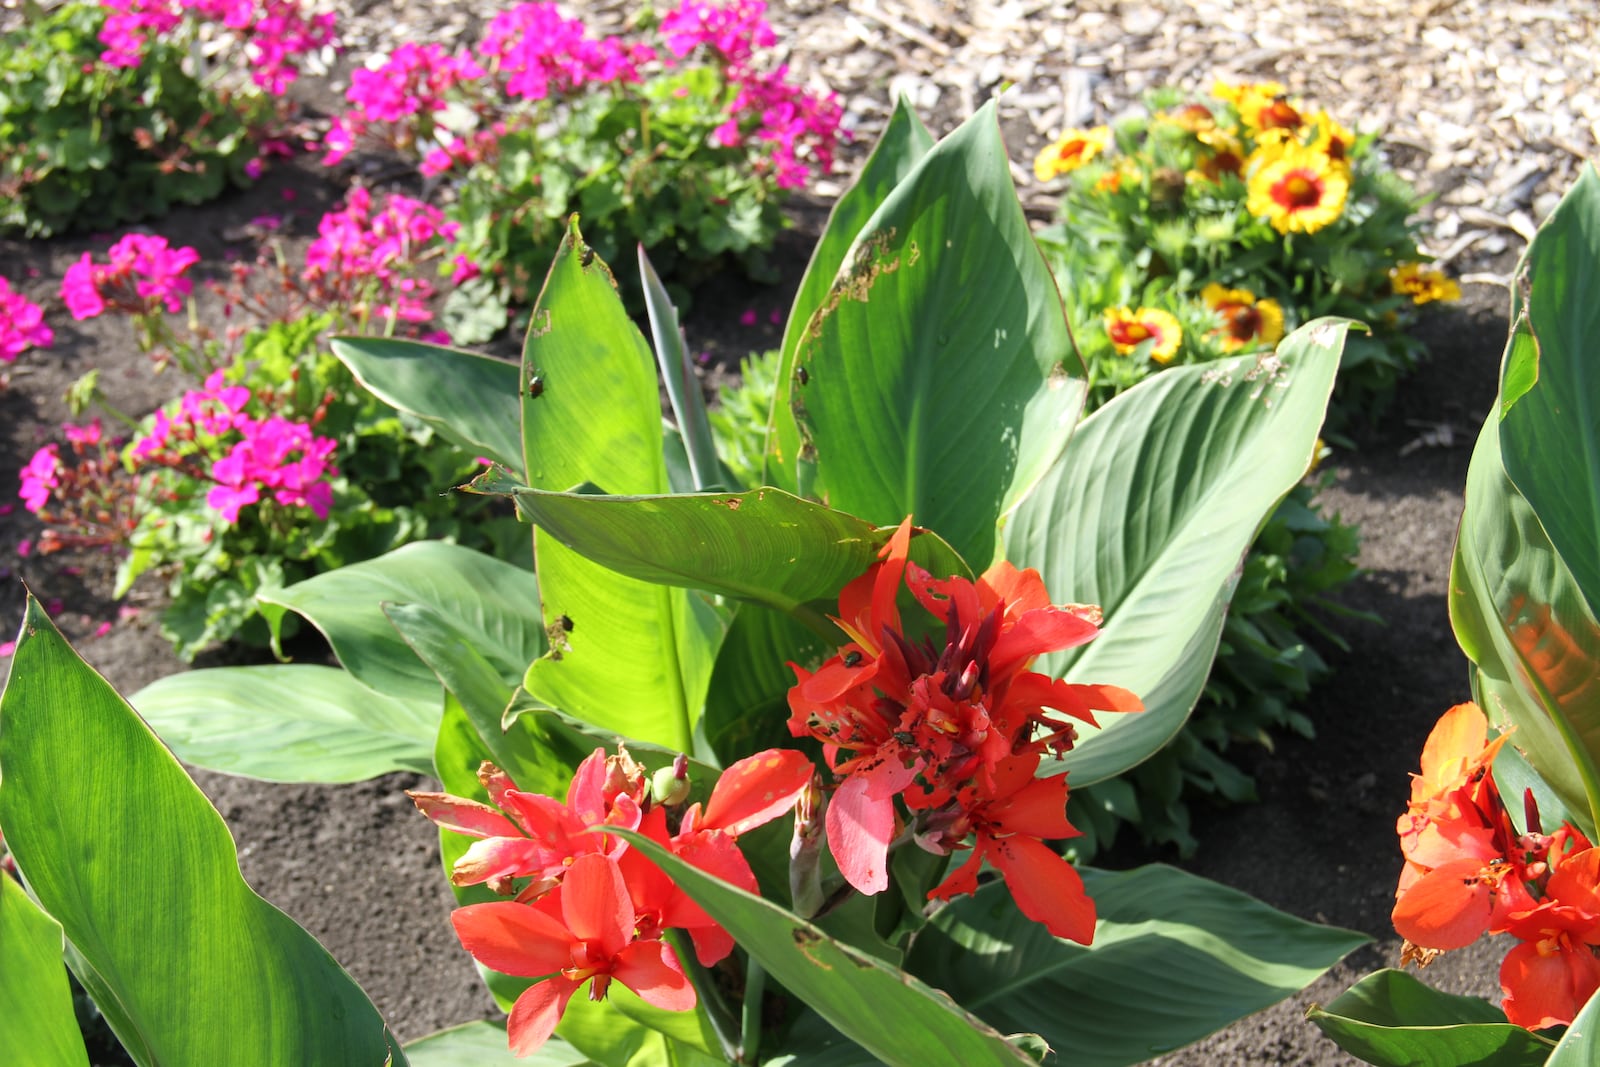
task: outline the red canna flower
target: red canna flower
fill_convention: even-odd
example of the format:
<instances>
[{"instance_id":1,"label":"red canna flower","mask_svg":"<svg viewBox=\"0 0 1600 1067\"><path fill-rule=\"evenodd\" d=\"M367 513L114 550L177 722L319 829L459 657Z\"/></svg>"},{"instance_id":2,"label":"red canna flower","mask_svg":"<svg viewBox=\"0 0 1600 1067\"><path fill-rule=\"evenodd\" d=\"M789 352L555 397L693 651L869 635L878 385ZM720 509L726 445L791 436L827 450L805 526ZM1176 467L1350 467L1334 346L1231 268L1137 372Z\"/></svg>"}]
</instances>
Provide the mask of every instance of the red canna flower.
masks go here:
<instances>
[{"instance_id":1,"label":"red canna flower","mask_svg":"<svg viewBox=\"0 0 1600 1067\"><path fill-rule=\"evenodd\" d=\"M452 913L452 922L464 947L479 963L506 974L545 979L525 990L513 1005L508 1024L509 1047L515 1056L531 1055L550 1037L573 994L586 982L591 982L590 999L602 1000L612 979L618 980L651 1005L679 1012L696 1007L696 995L671 948L658 938L636 937L637 916L619 866L607 856L592 852L574 859L559 888L531 905L506 900L466 906Z\"/></svg>"},{"instance_id":2,"label":"red canna flower","mask_svg":"<svg viewBox=\"0 0 1600 1067\"><path fill-rule=\"evenodd\" d=\"M1600 964L1593 947L1600 944L1600 897L1595 889L1600 882L1600 852L1592 848L1566 856L1548 880L1545 898L1529 910L1512 915L1507 930L1524 942L1509 952L1500 971L1506 1016L1511 1023L1533 1030L1570 1023L1600 986Z\"/></svg>"},{"instance_id":3,"label":"red canna flower","mask_svg":"<svg viewBox=\"0 0 1600 1067\"><path fill-rule=\"evenodd\" d=\"M912 818L907 836L935 853L948 854L975 834L974 856L935 893L947 896L974 888L977 866L985 856L1019 874L1011 883L1020 905L1059 934L1087 941L1093 930L1092 905L1069 880L1057 880L1065 896L1049 900L1029 898L1034 873L1068 865L1044 860L1042 838L1072 835L1064 814L1065 776L1029 785L1044 753L1063 753L1074 745L1076 720L1095 725L1094 710L1135 711L1142 707L1136 696L1116 687L1068 684L1026 669L1039 654L1079 646L1097 635L1098 609L1079 605L1053 606L1037 572L998 562L975 582L962 578L936 579L907 559L912 530L909 518L894 532L875 565L841 591L838 623L851 640L814 673L791 663L798 682L789 692L791 733L821 739L830 766L842 779L825 813L829 847L846 881L865 894L888 888L887 853L902 831L897 795ZM945 628L943 642L909 636L896 603L902 587Z\"/></svg>"}]
</instances>

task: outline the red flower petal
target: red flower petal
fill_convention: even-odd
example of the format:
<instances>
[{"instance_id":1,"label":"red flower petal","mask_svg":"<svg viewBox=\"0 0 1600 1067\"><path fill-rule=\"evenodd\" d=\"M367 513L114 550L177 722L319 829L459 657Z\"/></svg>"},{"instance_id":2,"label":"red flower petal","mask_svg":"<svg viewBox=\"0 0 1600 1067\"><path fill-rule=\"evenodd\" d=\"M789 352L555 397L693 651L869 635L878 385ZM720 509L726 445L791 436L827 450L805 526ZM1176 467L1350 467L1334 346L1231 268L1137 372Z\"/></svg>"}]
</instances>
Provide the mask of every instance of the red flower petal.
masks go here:
<instances>
[{"instance_id":1,"label":"red flower petal","mask_svg":"<svg viewBox=\"0 0 1600 1067\"><path fill-rule=\"evenodd\" d=\"M533 907L511 901L496 901L461 907L451 913L451 921L464 948L477 960L492 969L512 976L539 977L553 974L570 964L573 935L558 920Z\"/></svg>"},{"instance_id":2,"label":"red flower petal","mask_svg":"<svg viewBox=\"0 0 1600 1067\"><path fill-rule=\"evenodd\" d=\"M556 977L532 986L519 995L512 1008L508 1021L509 1048L513 1055L520 1057L530 1056L546 1042L559 1022L567 1004L581 983L562 977Z\"/></svg>"},{"instance_id":3,"label":"red flower petal","mask_svg":"<svg viewBox=\"0 0 1600 1067\"><path fill-rule=\"evenodd\" d=\"M680 966L670 947L658 940L633 942L618 955L612 976L639 995L645 1002L663 1010L688 1011L698 1004L693 986L683 974Z\"/></svg>"},{"instance_id":4,"label":"red flower petal","mask_svg":"<svg viewBox=\"0 0 1600 1067\"><path fill-rule=\"evenodd\" d=\"M1095 905L1085 892L1081 878L1072 865L1040 841L1029 837L1017 836L994 842L988 850L991 862L1004 876L1008 888L1023 914L1047 927L1053 935L1087 945L1092 943L1096 919Z\"/></svg>"},{"instance_id":5,"label":"red flower petal","mask_svg":"<svg viewBox=\"0 0 1600 1067\"><path fill-rule=\"evenodd\" d=\"M719 829L736 836L769 822L791 809L810 782L814 772L812 764L804 754L793 750L770 749L737 762L726 769L718 780L698 826L703 829Z\"/></svg>"},{"instance_id":6,"label":"red flower petal","mask_svg":"<svg viewBox=\"0 0 1600 1067\"><path fill-rule=\"evenodd\" d=\"M1479 876L1485 866L1480 860L1468 858L1450 862L1427 873L1408 887L1393 908L1392 919L1396 931L1412 943L1425 948L1449 950L1465 947L1482 935L1488 927L1493 909L1493 890Z\"/></svg>"},{"instance_id":7,"label":"red flower petal","mask_svg":"<svg viewBox=\"0 0 1600 1067\"><path fill-rule=\"evenodd\" d=\"M633 934L636 916L622 873L613 860L597 853L590 853L575 860L563 879L561 889L562 916L574 939L598 944L606 956L615 956L626 946Z\"/></svg>"},{"instance_id":8,"label":"red flower petal","mask_svg":"<svg viewBox=\"0 0 1600 1067\"><path fill-rule=\"evenodd\" d=\"M863 894L873 895L887 889L887 847L895 832L895 813L892 789L887 795L873 796L868 772L859 772L846 779L836 792L826 810L826 830L830 849L845 879Z\"/></svg>"},{"instance_id":9,"label":"red flower petal","mask_svg":"<svg viewBox=\"0 0 1600 1067\"><path fill-rule=\"evenodd\" d=\"M1563 941L1559 950L1548 954L1539 951L1542 943L1526 942L1513 948L1502 963L1500 978L1505 999L1503 1006L1510 1023L1532 1030L1569 1024L1600 985L1600 962L1585 945L1572 946Z\"/></svg>"}]
</instances>

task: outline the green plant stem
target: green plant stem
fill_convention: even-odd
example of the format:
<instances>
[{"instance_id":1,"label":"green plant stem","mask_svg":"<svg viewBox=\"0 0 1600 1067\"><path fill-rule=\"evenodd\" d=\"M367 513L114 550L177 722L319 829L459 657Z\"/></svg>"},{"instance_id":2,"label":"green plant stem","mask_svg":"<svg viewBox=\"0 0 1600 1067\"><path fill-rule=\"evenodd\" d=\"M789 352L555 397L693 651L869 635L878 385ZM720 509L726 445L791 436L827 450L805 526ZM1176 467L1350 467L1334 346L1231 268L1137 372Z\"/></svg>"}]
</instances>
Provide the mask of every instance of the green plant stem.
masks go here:
<instances>
[{"instance_id":1,"label":"green plant stem","mask_svg":"<svg viewBox=\"0 0 1600 1067\"><path fill-rule=\"evenodd\" d=\"M738 1024L729 1005L723 997L708 969L699 962L688 939L680 929L667 932L667 939L685 972L691 980L726 1060L739 1063Z\"/></svg>"},{"instance_id":2,"label":"green plant stem","mask_svg":"<svg viewBox=\"0 0 1600 1067\"><path fill-rule=\"evenodd\" d=\"M766 977L765 968L752 956L747 959L746 978L741 1014L740 1044L738 1050L738 1062L742 1064L756 1064L761 1039L762 1009Z\"/></svg>"}]
</instances>

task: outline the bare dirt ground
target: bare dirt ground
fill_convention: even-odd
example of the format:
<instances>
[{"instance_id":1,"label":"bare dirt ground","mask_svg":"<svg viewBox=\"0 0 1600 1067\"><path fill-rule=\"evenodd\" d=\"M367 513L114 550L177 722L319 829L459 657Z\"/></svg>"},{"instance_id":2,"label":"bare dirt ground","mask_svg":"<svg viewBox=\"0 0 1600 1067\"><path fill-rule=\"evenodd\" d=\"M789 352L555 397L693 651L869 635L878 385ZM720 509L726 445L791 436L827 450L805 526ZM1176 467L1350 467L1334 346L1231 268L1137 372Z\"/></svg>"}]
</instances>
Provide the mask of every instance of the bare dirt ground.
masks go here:
<instances>
[{"instance_id":1,"label":"bare dirt ground","mask_svg":"<svg viewBox=\"0 0 1600 1067\"><path fill-rule=\"evenodd\" d=\"M1296 914L1361 930L1377 939L1295 1001L1242 1022L1160 1064L1343 1064L1352 1062L1300 1018L1308 1001L1327 1002L1365 971L1395 962L1399 946L1387 923L1399 861L1392 830L1429 725L1446 707L1467 697L1466 668L1449 631L1445 602L1448 565L1471 443L1492 400L1509 299L1501 286L1527 233L1594 145L1596 15L1582 7L1542 2L1476 13L1446 0L1408 4L1234 2L946 4L928 0L774 3L774 19L796 66L837 87L862 130L853 159L860 160L893 90L913 96L942 133L1006 81L1018 84L1002 115L1021 175L1041 140L1064 125L1109 119L1159 78L1204 88L1213 74L1276 76L1354 122L1389 128L1396 162L1440 199L1430 210L1431 246L1469 279L1462 304L1430 315L1422 325L1434 357L1403 386L1382 423L1357 433L1357 448L1332 458L1338 486L1324 498L1365 533L1361 562L1368 572L1343 595L1349 607L1377 612L1387 624L1335 623L1350 650L1323 649L1335 675L1307 703L1318 737L1244 755L1262 796L1256 805L1197 813L1200 854L1184 865ZM404 1040L495 1010L447 925L452 899L439 872L434 834L401 794L420 780L400 775L348 787L277 786L202 772L196 777L234 830L246 879L322 940L367 990ZM45 306L59 338L48 354L24 357L0 401L0 472L18 469L65 416L64 386L94 365L129 411L143 412L178 390L153 376L117 320L71 324L54 293L66 266L85 250L104 251L104 236L35 243L0 240L0 269ZM15 548L38 532L20 505L0 519L0 620L20 619L24 578L41 598L64 602L59 620L89 660L126 693L181 667L154 630L159 588L136 589L144 614L95 639L95 623L113 617L106 559L20 556ZM691 340L724 367L777 340L767 312L786 308L831 193L849 180L844 174L796 212L799 228L782 242L785 284L765 290L739 286L702 294L687 322ZM247 193L155 222L149 229L201 249L204 270L221 273L229 236L247 219L267 211L303 212L302 233L341 193L316 167L298 163ZM351 5L352 27L378 41L471 26L474 5L361 1ZM1450 991L1494 994L1501 946L1484 942L1437 963L1427 977ZM1025 183L1024 200L1037 215L1050 208L1048 192ZM600 2L573 9L613 18L621 7ZM1119 851L1117 863L1172 858ZM758 327L739 324L746 308L758 310Z\"/></svg>"}]
</instances>

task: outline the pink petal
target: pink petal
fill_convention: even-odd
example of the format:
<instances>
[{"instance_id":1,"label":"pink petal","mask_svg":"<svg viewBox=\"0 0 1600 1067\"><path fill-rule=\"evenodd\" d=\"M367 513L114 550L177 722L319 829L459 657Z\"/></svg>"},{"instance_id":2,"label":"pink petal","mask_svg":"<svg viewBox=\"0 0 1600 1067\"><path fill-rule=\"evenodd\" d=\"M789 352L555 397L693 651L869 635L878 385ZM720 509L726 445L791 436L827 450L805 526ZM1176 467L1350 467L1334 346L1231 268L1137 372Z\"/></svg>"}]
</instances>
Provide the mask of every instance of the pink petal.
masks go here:
<instances>
[{"instance_id":1,"label":"pink petal","mask_svg":"<svg viewBox=\"0 0 1600 1067\"><path fill-rule=\"evenodd\" d=\"M456 862L452 870L451 880L454 885L472 885L498 878L523 876L543 872L552 862L559 863L559 854L527 838L517 836L488 838L474 842Z\"/></svg>"},{"instance_id":2,"label":"pink petal","mask_svg":"<svg viewBox=\"0 0 1600 1067\"><path fill-rule=\"evenodd\" d=\"M826 811L826 828L830 849L845 879L863 894L874 895L888 888L887 847L894 834L895 814L892 797L877 799L869 796L870 782L866 775L857 774L850 777L839 787Z\"/></svg>"},{"instance_id":3,"label":"pink petal","mask_svg":"<svg viewBox=\"0 0 1600 1067\"><path fill-rule=\"evenodd\" d=\"M479 802L442 793L408 791L408 795L424 815L441 827L455 832L481 838L494 837L517 838L522 836L518 828L495 809Z\"/></svg>"}]
</instances>

